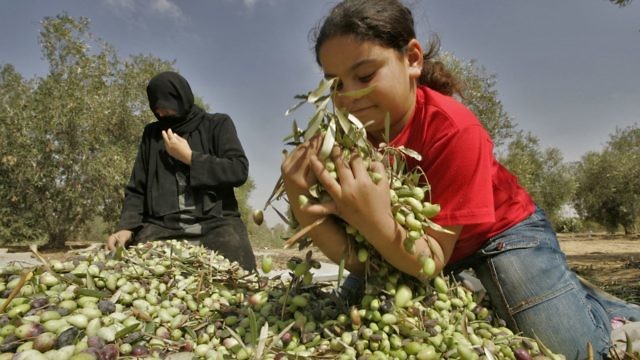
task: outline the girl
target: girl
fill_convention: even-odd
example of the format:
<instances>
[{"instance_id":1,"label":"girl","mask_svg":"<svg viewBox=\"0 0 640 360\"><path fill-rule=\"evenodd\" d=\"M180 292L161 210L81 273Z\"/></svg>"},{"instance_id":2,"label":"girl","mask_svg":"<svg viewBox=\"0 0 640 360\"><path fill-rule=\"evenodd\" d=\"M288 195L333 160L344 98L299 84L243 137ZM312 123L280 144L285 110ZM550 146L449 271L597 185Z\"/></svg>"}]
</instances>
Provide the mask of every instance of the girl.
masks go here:
<instances>
[{"instance_id":1,"label":"girl","mask_svg":"<svg viewBox=\"0 0 640 360\"><path fill-rule=\"evenodd\" d=\"M320 144L317 138L299 146L284 160L281 169L294 216L302 227L328 215L340 217L359 231L391 265L410 275L419 276L418 253L431 254L437 262L436 272L472 268L489 293L497 313L512 329L530 337L535 334L552 350L572 358L587 358L587 344L591 343L601 358L605 357L610 346L611 318L615 316L640 319L640 308L585 285L569 269L550 223L515 177L497 162L493 154L493 143L477 118L451 95L460 92L460 86L441 64L433 60L437 52L438 42L431 42L425 54L415 35L411 11L398 0L345 0L335 6L316 33L315 54L326 78L339 78L338 92L348 92L372 86L374 90L359 98L336 96L335 105L352 113L364 123L373 122L367 128L369 140L375 145L383 141L385 114L390 114L390 145L412 148L423 156L420 162L408 158L409 165L422 167L431 185L432 202L441 204L441 211L433 220L451 232L428 232L425 238L416 241L414 254L407 252L402 245L407 233L394 220L391 212L388 181L371 182L361 158L355 155L345 164L336 148L332 154L340 181L333 180L316 155ZM329 218L309 233L315 245L337 263L345 252L351 255L343 228ZM332 202L301 207L297 202L298 195L307 194L310 186L318 181L331 194ZM346 266L352 274L363 274L363 267L354 256L346 260ZM432 254L426 242L430 239L439 245ZM372 170L384 173L381 163L373 163Z\"/></svg>"}]
</instances>

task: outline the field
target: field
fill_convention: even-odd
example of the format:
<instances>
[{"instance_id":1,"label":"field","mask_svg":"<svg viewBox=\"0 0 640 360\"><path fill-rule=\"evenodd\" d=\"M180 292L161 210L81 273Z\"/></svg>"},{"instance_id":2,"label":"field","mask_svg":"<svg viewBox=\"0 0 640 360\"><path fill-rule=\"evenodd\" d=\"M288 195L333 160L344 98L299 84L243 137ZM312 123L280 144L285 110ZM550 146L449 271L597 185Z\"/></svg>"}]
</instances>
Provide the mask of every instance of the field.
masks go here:
<instances>
[{"instance_id":1,"label":"field","mask_svg":"<svg viewBox=\"0 0 640 360\"><path fill-rule=\"evenodd\" d=\"M585 278L618 297L640 303L640 237L636 236L631 238L620 235L587 234L573 235L559 234L560 246L567 255L568 261L572 269Z\"/></svg>"}]
</instances>

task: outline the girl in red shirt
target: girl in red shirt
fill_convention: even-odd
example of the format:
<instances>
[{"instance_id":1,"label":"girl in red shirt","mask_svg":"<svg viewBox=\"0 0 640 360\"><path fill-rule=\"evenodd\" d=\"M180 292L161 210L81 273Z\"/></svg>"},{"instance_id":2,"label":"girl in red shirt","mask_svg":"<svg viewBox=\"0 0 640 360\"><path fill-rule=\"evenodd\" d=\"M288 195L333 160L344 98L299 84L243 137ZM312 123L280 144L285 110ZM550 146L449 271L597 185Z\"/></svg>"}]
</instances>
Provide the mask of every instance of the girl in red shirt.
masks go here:
<instances>
[{"instance_id":1,"label":"girl in red shirt","mask_svg":"<svg viewBox=\"0 0 640 360\"><path fill-rule=\"evenodd\" d=\"M605 357L610 346L611 317L618 316L640 320L640 308L584 285L568 267L553 230L542 210L536 207L530 196L495 158L491 139L474 114L451 96L460 88L441 63L432 60L437 52L437 43L431 43L426 53L416 38L411 11L398 0L345 0L335 6L316 33L316 59L327 78L339 78L338 92L350 92L369 87L373 90L360 98L336 96L334 105L353 114L368 126L368 135L373 144L382 143L387 113L391 120L390 133L391 145L408 147L423 155L420 163L410 161L410 166L422 166L431 185L432 202L441 204L441 212L433 219L450 233L428 231L425 238L416 240L414 252L408 252L402 245L407 234L404 228L395 222L390 205L390 191L387 179L374 183L369 176L361 158L356 155L346 164L336 148L332 154L339 180L332 179L317 156L319 145L318 138L300 145L284 160L281 168L286 192L294 215L302 227L328 215L336 215L357 229L391 265L408 274L419 277L420 264L416 254L429 253L436 261L436 271L472 268L487 290L497 313L512 329L530 337L536 335L555 352L571 358L587 358L587 344L591 343L601 358ZM333 261L338 262L344 253L350 253L344 228L329 217L309 233L315 245ZM332 202L301 207L297 199L318 181L331 195ZM354 255L345 262L348 270L356 276L363 273L363 266ZM384 174L383 164L373 162L370 169ZM427 243L433 239L439 246L432 252Z\"/></svg>"}]
</instances>

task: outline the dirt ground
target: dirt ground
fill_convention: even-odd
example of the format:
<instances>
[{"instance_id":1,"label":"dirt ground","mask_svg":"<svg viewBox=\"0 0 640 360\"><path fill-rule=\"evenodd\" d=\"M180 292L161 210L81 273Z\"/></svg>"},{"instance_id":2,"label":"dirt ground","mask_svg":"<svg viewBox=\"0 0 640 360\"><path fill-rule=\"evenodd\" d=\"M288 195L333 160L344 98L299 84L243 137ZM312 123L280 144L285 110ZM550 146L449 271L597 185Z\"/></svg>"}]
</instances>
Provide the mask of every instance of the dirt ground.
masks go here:
<instances>
[{"instance_id":1,"label":"dirt ground","mask_svg":"<svg viewBox=\"0 0 640 360\"><path fill-rule=\"evenodd\" d=\"M571 268L582 277L611 293L624 299L640 303L640 236L632 237L626 237L622 235L592 234L558 234L559 244L567 256L568 262ZM303 257L306 253L293 249L256 249L256 256L270 255L274 260L275 267L284 268L287 260L293 256ZM329 261L318 251L314 251L313 257L322 261Z\"/></svg>"},{"instance_id":2,"label":"dirt ground","mask_svg":"<svg viewBox=\"0 0 640 360\"><path fill-rule=\"evenodd\" d=\"M566 254L570 267L580 275L598 286L619 297L635 302L640 303L640 236L628 237L621 235L593 234L558 234L561 247ZM293 256L304 257L306 251L300 251L296 249L274 249L256 248L255 252L258 260L265 255L269 255L274 259L274 269L285 269L287 260ZM98 244L69 243L68 248L63 251L43 251L43 256L48 259L56 258L61 259L77 251L81 251L89 246L96 248ZM23 247L9 248L7 256L14 252L29 252L29 248ZM320 261L330 261L318 251L313 251L313 257Z\"/></svg>"},{"instance_id":3,"label":"dirt ground","mask_svg":"<svg viewBox=\"0 0 640 360\"><path fill-rule=\"evenodd\" d=\"M559 234L559 239L561 247L566 254L570 266L576 273L609 292L620 297L640 304L640 237L629 238L622 235L586 234Z\"/></svg>"}]
</instances>

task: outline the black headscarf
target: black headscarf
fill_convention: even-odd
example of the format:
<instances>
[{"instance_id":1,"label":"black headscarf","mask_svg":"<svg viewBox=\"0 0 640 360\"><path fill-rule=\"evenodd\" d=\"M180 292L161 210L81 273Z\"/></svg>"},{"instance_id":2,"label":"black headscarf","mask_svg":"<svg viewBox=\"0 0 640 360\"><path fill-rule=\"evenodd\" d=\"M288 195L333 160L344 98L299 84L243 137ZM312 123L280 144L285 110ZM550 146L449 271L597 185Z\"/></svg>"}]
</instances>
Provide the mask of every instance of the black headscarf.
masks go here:
<instances>
[{"instance_id":1,"label":"black headscarf","mask_svg":"<svg viewBox=\"0 0 640 360\"><path fill-rule=\"evenodd\" d=\"M170 128L175 133L188 139L190 133L197 129L207 113L194 103L194 97L188 82L180 75L174 72L168 71L154 76L148 83L147 92L150 108L158 120L158 125L151 134L149 157L148 192L150 192L152 212L159 216L179 211L176 178L175 174L183 165L180 161L173 158L166 152L163 142L162 131ZM177 114L169 116L158 116L156 110L160 108L174 110Z\"/></svg>"},{"instance_id":2,"label":"black headscarf","mask_svg":"<svg viewBox=\"0 0 640 360\"><path fill-rule=\"evenodd\" d=\"M150 108L160 123L162 130L171 128L173 132L177 133L181 136L187 135L198 127L205 114L203 110L194 104L194 97L191 89L187 81L180 75L174 72L168 71L154 76L149 82L147 88L147 94ZM155 111L160 108L174 110L176 115L160 117Z\"/></svg>"}]
</instances>

